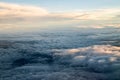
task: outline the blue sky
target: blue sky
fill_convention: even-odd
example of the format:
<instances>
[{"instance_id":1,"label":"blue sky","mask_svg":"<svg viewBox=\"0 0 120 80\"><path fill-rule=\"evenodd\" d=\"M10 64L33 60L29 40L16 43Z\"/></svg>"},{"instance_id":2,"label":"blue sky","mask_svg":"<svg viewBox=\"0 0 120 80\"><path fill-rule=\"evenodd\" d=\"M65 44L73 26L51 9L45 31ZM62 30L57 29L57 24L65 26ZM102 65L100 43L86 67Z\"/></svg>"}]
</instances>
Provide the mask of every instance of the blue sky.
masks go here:
<instances>
[{"instance_id":1,"label":"blue sky","mask_svg":"<svg viewBox=\"0 0 120 80\"><path fill-rule=\"evenodd\" d=\"M120 7L120 0L0 0L2 2L14 3L27 5L31 5L43 7L49 10L50 11L55 11L53 12L58 11L69 11L81 9L83 10L83 9L87 10L92 9L99 9L103 8L101 9L106 8L116 8Z\"/></svg>"}]
</instances>

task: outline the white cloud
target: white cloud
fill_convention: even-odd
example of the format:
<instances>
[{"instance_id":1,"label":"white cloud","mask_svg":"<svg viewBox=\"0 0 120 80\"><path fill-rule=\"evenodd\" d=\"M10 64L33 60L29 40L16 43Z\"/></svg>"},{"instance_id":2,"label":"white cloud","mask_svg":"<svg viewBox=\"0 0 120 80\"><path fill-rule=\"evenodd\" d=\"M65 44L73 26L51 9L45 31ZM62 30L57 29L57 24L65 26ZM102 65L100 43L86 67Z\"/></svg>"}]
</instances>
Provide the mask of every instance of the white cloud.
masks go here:
<instances>
[{"instance_id":1,"label":"white cloud","mask_svg":"<svg viewBox=\"0 0 120 80\"><path fill-rule=\"evenodd\" d=\"M106 72L112 70L114 70L116 68L117 70L117 67L120 67L119 59L120 57L120 47L108 45L96 45L92 46L80 48L70 49L63 49L53 50L55 53L55 55L60 56L61 56L60 60L57 61L63 62L61 63L67 62L72 66L77 66L77 67L79 66L86 67L90 68L90 70L101 72L103 71ZM101 66L102 64L102 68ZM119 71L119 68L118 69Z\"/></svg>"},{"instance_id":2,"label":"white cloud","mask_svg":"<svg viewBox=\"0 0 120 80\"><path fill-rule=\"evenodd\" d=\"M45 9L37 6L33 6L21 5L8 3L0 2L0 23L3 24L7 25L7 28L9 24L14 25L12 26L25 27L42 27L61 26L68 26L84 28L89 28L87 27L94 28L103 28L107 26L118 27L120 27L119 20L118 16L119 18L120 9L107 9L91 10L82 10L78 11L64 12L56 12L52 13ZM0 27L5 27L1 25L0 25Z\"/></svg>"},{"instance_id":3,"label":"white cloud","mask_svg":"<svg viewBox=\"0 0 120 80\"><path fill-rule=\"evenodd\" d=\"M6 3L0 2L0 16L5 17L5 16L10 17L10 16L15 17L15 16L18 17L31 16L43 16L47 14L48 14L47 10L44 9L39 7L32 6L28 6L15 4Z\"/></svg>"},{"instance_id":4,"label":"white cloud","mask_svg":"<svg viewBox=\"0 0 120 80\"><path fill-rule=\"evenodd\" d=\"M76 49L54 50L57 51L57 53L54 53L59 55L74 55L79 53L79 55L82 55L81 53L85 53L85 54L87 53L88 55L91 54L90 57L91 55L114 55L114 56L120 56L120 53L119 53L120 51L119 51L120 50L120 47L112 46L111 45L94 45L95 46L85 47L85 48L76 48ZM83 55L85 55L83 54Z\"/></svg>"}]
</instances>

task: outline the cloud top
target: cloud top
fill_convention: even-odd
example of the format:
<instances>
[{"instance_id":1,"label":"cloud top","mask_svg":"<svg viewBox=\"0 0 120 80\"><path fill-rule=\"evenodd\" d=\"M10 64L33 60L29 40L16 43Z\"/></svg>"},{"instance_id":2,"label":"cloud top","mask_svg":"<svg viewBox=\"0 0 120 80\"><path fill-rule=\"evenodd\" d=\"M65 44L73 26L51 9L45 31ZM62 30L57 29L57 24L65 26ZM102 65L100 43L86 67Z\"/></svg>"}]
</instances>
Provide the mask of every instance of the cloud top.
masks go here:
<instances>
[{"instance_id":1,"label":"cloud top","mask_svg":"<svg viewBox=\"0 0 120 80\"><path fill-rule=\"evenodd\" d=\"M119 68L118 68L120 65L119 60L120 62L119 57L120 59L120 47L108 45L96 45L87 47L82 48L70 49L57 50L53 50L55 53L55 55L60 56L61 56L60 60L58 60L59 62L65 64L63 63L68 63L72 66L81 67L79 66L86 67L87 67L92 70L96 72L100 72L105 71L103 72L111 71L115 69L119 70ZM102 68L101 66L102 64Z\"/></svg>"}]
</instances>

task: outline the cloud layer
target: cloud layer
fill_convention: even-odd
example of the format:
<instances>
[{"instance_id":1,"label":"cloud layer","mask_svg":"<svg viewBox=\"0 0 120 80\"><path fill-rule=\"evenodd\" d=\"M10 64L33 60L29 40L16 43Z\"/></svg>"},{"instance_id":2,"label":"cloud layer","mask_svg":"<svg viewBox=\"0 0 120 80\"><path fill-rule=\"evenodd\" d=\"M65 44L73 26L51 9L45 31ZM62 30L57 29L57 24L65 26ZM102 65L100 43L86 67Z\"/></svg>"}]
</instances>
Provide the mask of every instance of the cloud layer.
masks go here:
<instances>
[{"instance_id":1,"label":"cloud layer","mask_svg":"<svg viewBox=\"0 0 120 80\"><path fill-rule=\"evenodd\" d=\"M93 80L113 80L120 79L119 74L120 74L119 70L120 71L120 47L108 45L96 45L87 47L71 49L57 49L52 50L52 55L50 50L46 50L42 52L41 51L39 47L35 47L31 42L27 43L26 42L20 43L22 42L15 42L17 43L2 41L4 42L0 43L0 50L1 52L0 57L1 55L0 62L0 73L1 79L6 80L20 80L18 79L27 80L34 80L38 79L51 80ZM102 68L101 66L102 64Z\"/></svg>"},{"instance_id":2,"label":"cloud layer","mask_svg":"<svg viewBox=\"0 0 120 80\"><path fill-rule=\"evenodd\" d=\"M120 9L107 9L89 10L82 10L67 12L54 12L54 13L47 10L43 8L35 6L29 6L25 5L13 4L8 3L0 2L0 20L1 26L0 24L1 30L6 30L7 27L12 28L17 27L18 29L22 27L26 28L24 27L28 26L26 27L43 27L48 26L46 27L59 26L65 26L85 28L102 28L108 26L116 27L120 27L119 21L119 17ZM11 25L13 26L8 26Z\"/></svg>"}]
</instances>

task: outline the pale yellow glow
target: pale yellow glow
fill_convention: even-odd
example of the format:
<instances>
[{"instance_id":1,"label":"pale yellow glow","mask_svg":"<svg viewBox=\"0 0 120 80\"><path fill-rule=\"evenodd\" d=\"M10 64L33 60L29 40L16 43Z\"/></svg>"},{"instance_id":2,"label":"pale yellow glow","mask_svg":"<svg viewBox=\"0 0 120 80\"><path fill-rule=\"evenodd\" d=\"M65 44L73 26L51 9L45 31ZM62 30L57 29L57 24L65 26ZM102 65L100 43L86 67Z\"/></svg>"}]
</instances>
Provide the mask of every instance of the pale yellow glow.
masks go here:
<instances>
[{"instance_id":1,"label":"pale yellow glow","mask_svg":"<svg viewBox=\"0 0 120 80\"><path fill-rule=\"evenodd\" d=\"M120 25L119 18L120 9L105 9L91 10L82 10L67 12L56 12L52 13L45 9L40 7L32 6L23 5L13 4L0 2L0 30L13 29L11 28L17 27L14 29L18 29L28 27L34 27L32 28L39 27L49 27L49 28L53 26L72 26L80 28L103 28L107 26L118 27L119 29Z\"/></svg>"},{"instance_id":2,"label":"pale yellow glow","mask_svg":"<svg viewBox=\"0 0 120 80\"><path fill-rule=\"evenodd\" d=\"M6 16L10 17L8 16L19 16L17 17L21 16L19 17L32 16L43 16L47 14L48 14L47 10L44 9L39 7L31 6L20 5L14 4L4 3L0 2L0 9L1 7L0 12L0 16L4 17L3 16L5 17Z\"/></svg>"}]
</instances>

